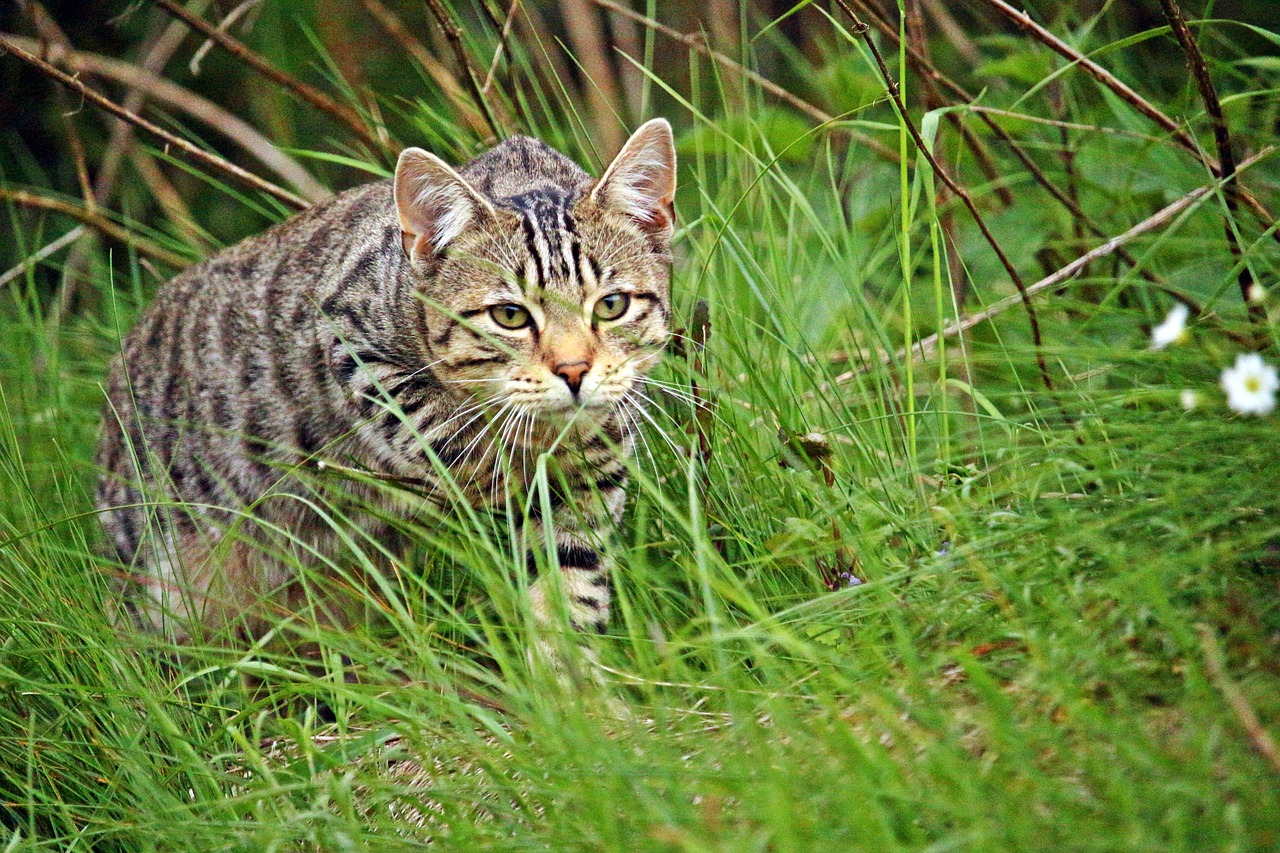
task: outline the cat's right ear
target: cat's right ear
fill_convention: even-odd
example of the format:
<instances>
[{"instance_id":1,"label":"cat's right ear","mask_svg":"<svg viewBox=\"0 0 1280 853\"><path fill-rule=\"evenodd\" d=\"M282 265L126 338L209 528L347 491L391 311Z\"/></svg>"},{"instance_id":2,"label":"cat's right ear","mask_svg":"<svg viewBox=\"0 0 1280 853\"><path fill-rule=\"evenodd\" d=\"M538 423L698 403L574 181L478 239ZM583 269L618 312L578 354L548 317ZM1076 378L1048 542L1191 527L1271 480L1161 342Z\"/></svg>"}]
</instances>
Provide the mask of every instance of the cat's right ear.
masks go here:
<instances>
[{"instance_id":1,"label":"cat's right ear","mask_svg":"<svg viewBox=\"0 0 1280 853\"><path fill-rule=\"evenodd\" d=\"M486 217L497 217L491 205L452 168L436 156L420 148L410 147L400 153L394 177L394 198L402 233L402 245L410 261L434 261L448 245L467 229Z\"/></svg>"}]
</instances>

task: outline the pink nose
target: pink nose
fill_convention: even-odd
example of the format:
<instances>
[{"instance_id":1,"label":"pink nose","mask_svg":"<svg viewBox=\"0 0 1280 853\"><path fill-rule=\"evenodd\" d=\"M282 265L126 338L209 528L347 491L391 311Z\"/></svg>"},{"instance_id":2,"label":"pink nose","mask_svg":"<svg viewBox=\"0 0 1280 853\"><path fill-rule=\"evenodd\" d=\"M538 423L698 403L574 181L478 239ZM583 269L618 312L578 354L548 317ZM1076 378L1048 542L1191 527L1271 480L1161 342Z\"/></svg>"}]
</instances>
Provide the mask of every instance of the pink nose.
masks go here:
<instances>
[{"instance_id":1,"label":"pink nose","mask_svg":"<svg viewBox=\"0 0 1280 853\"><path fill-rule=\"evenodd\" d=\"M578 362L557 364L554 369L554 373L565 381L572 394L576 397L580 390L583 378L590 368L590 364L584 360Z\"/></svg>"}]
</instances>

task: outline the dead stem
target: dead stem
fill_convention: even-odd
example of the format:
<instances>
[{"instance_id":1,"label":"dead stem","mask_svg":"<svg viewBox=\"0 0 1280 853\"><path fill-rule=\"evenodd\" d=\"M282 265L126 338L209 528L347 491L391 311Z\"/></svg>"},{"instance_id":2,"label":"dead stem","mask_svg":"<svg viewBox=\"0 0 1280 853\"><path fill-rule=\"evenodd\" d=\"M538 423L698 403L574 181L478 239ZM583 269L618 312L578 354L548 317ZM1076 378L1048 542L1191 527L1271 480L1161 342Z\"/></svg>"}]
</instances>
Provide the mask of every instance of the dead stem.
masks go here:
<instances>
[{"instance_id":1,"label":"dead stem","mask_svg":"<svg viewBox=\"0 0 1280 853\"><path fill-rule=\"evenodd\" d=\"M1120 247L1145 233L1158 229L1208 195L1221 189L1221 181L1197 188L1121 234L1106 241L1050 275L1028 286L1026 290L1028 297L1060 287L1073 278L1094 261L1117 252ZM969 315L945 328L942 332L921 339L912 347L912 354L918 358L925 358L935 348L941 338L949 338L985 322L1019 304L1022 298L1020 294L999 301L980 312ZM1194 315L1206 316L1204 308L1186 294L1159 283L1158 288L1186 304ZM1237 174L1256 164L1280 149L1272 144L1238 165ZM844 383L869 370L869 364L856 370L848 371L834 378L836 383ZM904 351L883 354L878 362L887 365L908 357Z\"/></svg>"},{"instance_id":2,"label":"dead stem","mask_svg":"<svg viewBox=\"0 0 1280 853\"><path fill-rule=\"evenodd\" d=\"M269 194L292 207L300 209L309 206L306 201L290 192L222 158L208 152L127 110L36 56L22 49L4 36L0 36L0 50L6 51L35 68L48 77L80 94L87 101L129 122L155 136L199 163L231 175L248 185Z\"/></svg>"},{"instance_id":3,"label":"dead stem","mask_svg":"<svg viewBox=\"0 0 1280 853\"><path fill-rule=\"evenodd\" d=\"M0 275L0 287L23 276L29 268L59 251L85 234L88 227L82 224L76 226L66 233L31 254L21 262L7 271Z\"/></svg>"},{"instance_id":4,"label":"dead stem","mask_svg":"<svg viewBox=\"0 0 1280 853\"><path fill-rule=\"evenodd\" d=\"M980 137L962 121L962 116L954 111L947 111L944 115L946 121L954 128L974 157L980 169L989 182L992 190L1004 206L1012 206L1015 200L1013 193L1004 183L993 159ZM929 46L924 27L924 17L920 5L921 0L908 0L905 7L907 12L905 19L908 52L913 56L920 56L925 63L931 63ZM934 76L920 73L916 62L908 62L920 76L925 97L924 103L926 110L932 111L948 105L938 89L938 82Z\"/></svg>"},{"instance_id":5,"label":"dead stem","mask_svg":"<svg viewBox=\"0 0 1280 853\"><path fill-rule=\"evenodd\" d=\"M962 122L960 114L949 110L945 116L961 136L966 145L975 156L979 166L1003 204L1010 207L1014 202L1013 195L1000 179L1000 175L986 147L971 129ZM930 62L928 39L925 32L921 0L909 0L907 7L907 46ZM969 280L967 270L959 253L955 251L947 251L946 256L953 300L959 311L965 305L969 292ZM944 204L945 192L939 189L936 200L939 211L939 225L946 246L956 246L956 220L954 207ZM947 105L938 89L936 82L927 75L922 75L926 109L931 111Z\"/></svg>"},{"instance_id":6,"label":"dead stem","mask_svg":"<svg viewBox=\"0 0 1280 853\"><path fill-rule=\"evenodd\" d=\"M959 103L966 104L970 110L978 113L979 118L997 138L1001 140L1028 171L1037 183L1096 236L1105 237L1108 233L1094 222L1070 197L1054 184L1033 159L1017 141L987 113L995 111L973 104L977 97L937 69L927 58L908 44L906 56L923 79L932 79L952 93ZM896 46L898 42L898 33L888 22L882 19L873 5L863 0L848 0L854 7L868 15L877 30ZM1122 251L1118 256L1128 264L1135 265L1135 260Z\"/></svg>"},{"instance_id":7,"label":"dead stem","mask_svg":"<svg viewBox=\"0 0 1280 853\"><path fill-rule=\"evenodd\" d=\"M1142 133L1098 125L1092 125L1039 116L975 104L970 104L966 107L971 112L996 116L1063 129L1112 135L1150 142L1159 141L1157 137Z\"/></svg>"},{"instance_id":8,"label":"dead stem","mask_svg":"<svg viewBox=\"0 0 1280 853\"><path fill-rule=\"evenodd\" d=\"M702 38L682 33L657 21L642 15L612 0L591 0L591 2L620 16L634 21L679 43L691 50L742 76L772 95L821 123L833 122L836 118L816 106L802 99L765 77L706 45ZM851 129L841 128L848 132L850 136L882 159L897 164L899 155L878 141Z\"/></svg>"},{"instance_id":9,"label":"dead stem","mask_svg":"<svg viewBox=\"0 0 1280 853\"><path fill-rule=\"evenodd\" d=\"M1059 39L1052 33L1032 20L1029 14L1016 9L1003 0L984 0L987 4L1026 33L1080 68L1119 97L1165 130L1183 147L1200 157L1200 151L1194 139L1173 119L1166 115L1131 88L1102 67Z\"/></svg>"},{"instance_id":10,"label":"dead stem","mask_svg":"<svg viewBox=\"0 0 1280 853\"><path fill-rule=\"evenodd\" d=\"M401 49L421 66L438 86L445 97L471 130L479 136L483 136L491 132L483 116L475 106L464 88L450 69L433 55L424 44L413 36L398 16L379 0L362 0L364 7L388 35L397 42Z\"/></svg>"},{"instance_id":11,"label":"dead stem","mask_svg":"<svg viewBox=\"0 0 1280 853\"><path fill-rule=\"evenodd\" d=\"M462 39L461 30L439 0L425 0L426 4L443 32L454 53L463 79L475 105L484 117L488 125L490 134L497 140L503 136L498 122L491 109L487 99L481 90Z\"/></svg>"},{"instance_id":12,"label":"dead stem","mask_svg":"<svg viewBox=\"0 0 1280 853\"><path fill-rule=\"evenodd\" d=\"M171 0L153 0L156 4L201 33L263 76L291 91L304 101L347 127L373 151L380 152L385 150L382 142L368 127L355 110L334 100L319 90L277 69L260 55L236 39Z\"/></svg>"},{"instance_id":13,"label":"dead stem","mask_svg":"<svg viewBox=\"0 0 1280 853\"><path fill-rule=\"evenodd\" d=\"M592 7L589 0L560 0L559 4L569 42L573 49L570 59L579 65L586 84L583 89L594 132L592 136L605 152L619 150L625 141L621 124L615 117L615 105L621 103L619 85L610 58L602 19L598 10Z\"/></svg>"},{"instance_id":14,"label":"dead stem","mask_svg":"<svg viewBox=\"0 0 1280 853\"><path fill-rule=\"evenodd\" d=\"M9 202L25 207L49 211L64 215L95 229L110 238L134 247L139 251L178 269L189 266L192 262L190 258L177 254L131 232L95 210L65 200L40 195L22 190L0 187L0 201Z\"/></svg>"},{"instance_id":15,"label":"dead stem","mask_svg":"<svg viewBox=\"0 0 1280 853\"><path fill-rule=\"evenodd\" d=\"M1236 167L1229 131L1205 61L1175 0L1160 0L1161 6L1175 36L1183 51L1209 117L1218 158L1219 174L1224 178L1234 177ZM1238 282L1249 318L1257 326L1266 322L1266 312L1250 297L1254 282L1249 265L1243 262L1243 253L1232 221L1240 208L1240 187L1235 181L1228 181L1224 186L1224 197L1228 213L1224 223L1225 235L1233 260L1239 264Z\"/></svg>"},{"instance_id":16,"label":"dead stem","mask_svg":"<svg viewBox=\"0 0 1280 853\"><path fill-rule=\"evenodd\" d=\"M1252 746L1276 772L1280 772L1280 751L1271 735L1263 725L1240 687L1231 680L1227 673L1221 649L1213 630L1208 625L1196 625L1204 655L1205 670L1210 682L1222 695L1240 722Z\"/></svg>"},{"instance_id":17,"label":"dead stem","mask_svg":"<svg viewBox=\"0 0 1280 853\"><path fill-rule=\"evenodd\" d=\"M295 160L283 152L251 125L221 107L182 87L139 66L115 59L77 50L61 49L51 52L47 59L76 73L87 73L111 79L142 92L162 103L180 110L221 133L297 189L310 202L321 201L333 193ZM40 49L39 42L30 38L0 32L0 38L33 53Z\"/></svg>"},{"instance_id":18,"label":"dead stem","mask_svg":"<svg viewBox=\"0 0 1280 853\"><path fill-rule=\"evenodd\" d=\"M1043 354L1043 343L1036 311L1021 277L989 229L968 192L945 171L934 157L911 120L896 84L893 80L870 34L868 25L862 22L844 0L835 0L854 23L853 32L861 38L874 58L887 91L905 128L911 136L918 152L926 159L940 180L962 201L1018 291L1028 317L1032 340L1042 381L1048 391L1054 391L1054 385Z\"/></svg>"},{"instance_id":19,"label":"dead stem","mask_svg":"<svg viewBox=\"0 0 1280 853\"><path fill-rule=\"evenodd\" d=\"M1033 21L1026 12L1019 12L1003 0L984 0L991 6L1025 32L1074 64L1078 65L1087 73L1137 110L1170 133L1175 142L1191 153L1209 169L1215 177L1222 177L1221 165L1207 158L1194 139L1175 121L1163 113L1110 73ZM1238 197L1247 204L1265 228L1275 222L1275 216L1255 197L1241 186L1237 188ZM1280 232L1275 232L1274 238L1280 242Z\"/></svg>"},{"instance_id":20,"label":"dead stem","mask_svg":"<svg viewBox=\"0 0 1280 853\"><path fill-rule=\"evenodd\" d=\"M505 51L515 19L515 15L520 5L521 0L511 0L509 7L500 32L498 44L495 49L490 65L481 88L482 95L487 96L492 85L501 59Z\"/></svg>"}]
</instances>

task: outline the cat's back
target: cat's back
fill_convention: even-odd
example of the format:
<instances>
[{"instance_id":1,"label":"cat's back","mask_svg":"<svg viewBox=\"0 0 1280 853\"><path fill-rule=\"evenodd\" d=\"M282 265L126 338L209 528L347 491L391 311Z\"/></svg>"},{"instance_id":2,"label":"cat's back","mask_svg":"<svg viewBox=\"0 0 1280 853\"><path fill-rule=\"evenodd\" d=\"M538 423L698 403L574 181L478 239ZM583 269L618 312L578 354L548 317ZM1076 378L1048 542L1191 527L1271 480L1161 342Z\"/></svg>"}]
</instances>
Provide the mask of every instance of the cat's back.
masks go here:
<instances>
[{"instance_id":1,"label":"cat's back","mask_svg":"<svg viewBox=\"0 0 1280 853\"><path fill-rule=\"evenodd\" d=\"M317 334L317 324L334 294L350 288L372 289L395 275L400 251L390 180L354 187L191 267L164 284L122 344L122 352L112 365L98 459L105 475L99 482L100 507L138 502L137 477L166 479L178 496L232 505L250 502L276 476L266 463L282 447L313 451L334 437L346 417L329 388L326 340ZM137 532L124 529L125 512L107 518L122 553L132 553Z\"/></svg>"},{"instance_id":2,"label":"cat's back","mask_svg":"<svg viewBox=\"0 0 1280 853\"><path fill-rule=\"evenodd\" d=\"M162 287L130 337L144 337L140 330L156 316L192 311L193 300L227 299L243 305L267 299L278 288L319 287L334 277L335 265L347 257L381 249L381 240L394 226L391 181L381 181L356 187L317 204L256 235L251 236L182 271Z\"/></svg>"}]
</instances>

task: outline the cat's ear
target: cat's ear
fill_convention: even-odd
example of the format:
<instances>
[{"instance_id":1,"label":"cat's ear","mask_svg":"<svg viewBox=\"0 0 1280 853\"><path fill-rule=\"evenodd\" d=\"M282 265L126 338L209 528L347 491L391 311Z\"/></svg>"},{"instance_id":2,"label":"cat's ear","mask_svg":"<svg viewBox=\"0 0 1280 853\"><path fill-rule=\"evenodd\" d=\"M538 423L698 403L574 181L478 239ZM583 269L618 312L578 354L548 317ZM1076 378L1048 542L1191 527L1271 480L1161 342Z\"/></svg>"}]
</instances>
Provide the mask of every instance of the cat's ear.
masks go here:
<instances>
[{"instance_id":1,"label":"cat's ear","mask_svg":"<svg viewBox=\"0 0 1280 853\"><path fill-rule=\"evenodd\" d=\"M453 241L468 228L496 215L491 205L452 168L436 156L419 148L412 147L404 150L399 156L394 179L394 199L401 228L404 251L411 260L434 259Z\"/></svg>"},{"instance_id":2,"label":"cat's ear","mask_svg":"<svg viewBox=\"0 0 1280 853\"><path fill-rule=\"evenodd\" d=\"M657 118L644 123L629 139L592 190L591 195L602 207L622 213L637 221L650 235L664 242L669 241L674 229L674 198L676 187L676 156L671 127L665 119Z\"/></svg>"}]
</instances>

